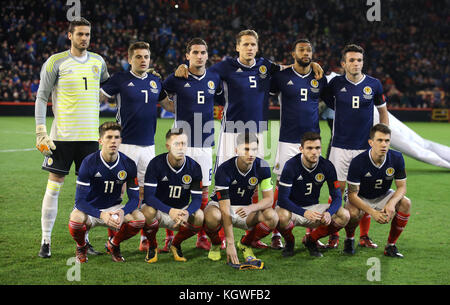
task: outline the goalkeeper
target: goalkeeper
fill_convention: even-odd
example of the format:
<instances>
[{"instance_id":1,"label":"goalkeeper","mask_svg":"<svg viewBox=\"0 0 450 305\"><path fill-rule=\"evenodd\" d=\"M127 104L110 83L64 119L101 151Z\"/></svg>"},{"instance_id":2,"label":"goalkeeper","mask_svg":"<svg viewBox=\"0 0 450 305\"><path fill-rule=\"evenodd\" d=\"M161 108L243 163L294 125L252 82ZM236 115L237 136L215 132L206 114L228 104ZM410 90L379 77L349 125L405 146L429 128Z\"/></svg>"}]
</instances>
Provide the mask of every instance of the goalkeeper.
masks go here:
<instances>
[{"instance_id":1,"label":"goalkeeper","mask_svg":"<svg viewBox=\"0 0 450 305\"><path fill-rule=\"evenodd\" d=\"M234 237L233 226L248 231L237 243L237 248L242 252L246 264L256 259L251 247L252 241L261 239L266 236L278 225L278 215L272 207L273 197L273 186L271 180L271 172L268 163L262 159L256 157L258 148L258 140L255 133L240 133L237 138L236 156L221 164L215 173L215 192L204 211L204 223L205 231L210 238L212 244L207 258L215 261L221 258L220 248L221 240L218 233L223 225L227 244L227 262L238 265L239 261L234 243ZM252 204L252 197L258 185L262 192L262 197L257 204Z\"/></svg>"},{"instance_id":2,"label":"goalkeeper","mask_svg":"<svg viewBox=\"0 0 450 305\"><path fill-rule=\"evenodd\" d=\"M68 38L71 42L71 49L50 56L41 69L40 82L35 105L36 135L36 147L45 157L41 168L49 172L47 186L42 203L42 215L41 219L42 235L41 245L39 256L45 258L51 257L51 233L57 215L58 201L60 190L73 162L75 163L75 171L76 175L85 156L98 150L99 102L99 93L100 83L106 81L109 76L105 62L100 55L87 51L90 41L91 25L86 19L80 18L70 23L68 31ZM50 94L52 94L52 107L54 118L50 134L46 131L46 111Z\"/></svg>"}]
</instances>

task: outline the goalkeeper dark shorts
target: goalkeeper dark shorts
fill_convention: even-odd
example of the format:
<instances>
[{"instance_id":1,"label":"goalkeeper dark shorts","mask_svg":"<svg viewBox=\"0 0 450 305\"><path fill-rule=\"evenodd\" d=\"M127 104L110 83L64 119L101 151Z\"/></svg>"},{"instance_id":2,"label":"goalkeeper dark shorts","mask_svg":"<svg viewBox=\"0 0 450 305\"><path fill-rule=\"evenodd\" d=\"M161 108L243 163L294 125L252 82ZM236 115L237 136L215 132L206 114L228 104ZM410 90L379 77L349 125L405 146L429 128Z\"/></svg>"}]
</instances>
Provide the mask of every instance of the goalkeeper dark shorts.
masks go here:
<instances>
[{"instance_id":1,"label":"goalkeeper dark shorts","mask_svg":"<svg viewBox=\"0 0 450 305\"><path fill-rule=\"evenodd\" d=\"M55 150L52 150L52 155L45 158L42 165L42 169L56 174L63 175L68 175L73 162L75 165L75 174L77 175L82 162L85 157L90 154L97 151L99 148L99 143L96 141L54 141L56 148Z\"/></svg>"}]
</instances>

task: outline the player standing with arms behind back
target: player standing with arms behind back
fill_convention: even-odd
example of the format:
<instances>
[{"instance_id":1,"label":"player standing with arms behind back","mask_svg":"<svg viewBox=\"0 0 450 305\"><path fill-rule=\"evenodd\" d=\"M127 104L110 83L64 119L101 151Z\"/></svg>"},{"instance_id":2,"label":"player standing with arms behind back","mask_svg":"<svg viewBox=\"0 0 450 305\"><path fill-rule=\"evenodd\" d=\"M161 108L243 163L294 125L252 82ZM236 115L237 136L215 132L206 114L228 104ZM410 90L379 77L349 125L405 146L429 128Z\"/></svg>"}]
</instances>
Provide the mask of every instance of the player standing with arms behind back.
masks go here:
<instances>
[{"instance_id":1,"label":"player standing with arms behind back","mask_svg":"<svg viewBox=\"0 0 450 305\"><path fill-rule=\"evenodd\" d=\"M335 166L342 194L344 193L347 176L348 168L352 159L360 153L369 148L368 140L370 128L373 126L373 108L376 107L379 113L380 122L388 125L389 121L387 108L383 93L381 82L377 79L362 73L364 59L364 49L358 45L350 44L345 47L342 52L341 64L345 71L344 75L337 76L332 79L326 89L323 97L328 106L335 110L335 115L332 141L329 159ZM360 240L360 245L368 247L374 248L378 246L372 242L368 236L368 232L370 224L370 217L365 217L361 227L361 233L363 236ZM330 237L327 248L336 248L339 241L339 235L336 233Z\"/></svg>"},{"instance_id":2,"label":"player standing with arms behind back","mask_svg":"<svg viewBox=\"0 0 450 305\"><path fill-rule=\"evenodd\" d=\"M58 199L61 188L73 162L75 163L75 174L77 174L83 159L89 154L98 150L99 102L99 92L100 84L108 79L109 75L107 71L106 63L100 55L87 51L90 41L91 23L83 18L70 22L68 33L68 39L72 42L69 50L52 55L44 64L41 71L40 82L35 105L36 135L36 145L38 149L45 157L42 169L49 171L48 181L45 194L42 203L42 238L39 256L45 258L51 257L51 234L57 213L58 205ZM52 107L54 118L50 134L49 136L46 129L46 112L50 94L52 95Z\"/></svg>"}]
</instances>

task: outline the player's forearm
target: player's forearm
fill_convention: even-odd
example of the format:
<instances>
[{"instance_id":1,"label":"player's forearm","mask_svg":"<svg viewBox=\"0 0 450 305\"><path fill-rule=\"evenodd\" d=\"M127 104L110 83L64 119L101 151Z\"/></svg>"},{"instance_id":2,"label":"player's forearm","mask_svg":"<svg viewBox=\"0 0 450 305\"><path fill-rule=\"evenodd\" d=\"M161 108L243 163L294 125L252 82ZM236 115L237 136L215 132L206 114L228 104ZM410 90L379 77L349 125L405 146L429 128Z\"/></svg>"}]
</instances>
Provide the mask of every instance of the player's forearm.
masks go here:
<instances>
[{"instance_id":1,"label":"player's forearm","mask_svg":"<svg viewBox=\"0 0 450 305\"><path fill-rule=\"evenodd\" d=\"M138 187L133 189L128 188L127 193L129 199L126 205L122 208L124 211L124 215L126 215L132 212L138 208L139 202L139 189Z\"/></svg>"},{"instance_id":2,"label":"player's forearm","mask_svg":"<svg viewBox=\"0 0 450 305\"><path fill-rule=\"evenodd\" d=\"M297 205L289 199L290 189L290 187L287 187L280 185L279 186L278 205L281 207L285 209L301 216L304 216L304 214L306 210L301 207Z\"/></svg>"},{"instance_id":3,"label":"player's forearm","mask_svg":"<svg viewBox=\"0 0 450 305\"><path fill-rule=\"evenodd\" d=\"M379 114L379 119L380 123L382 123L386 125L389 125L389 118L388 111L386 106L378 108L377 107Z\"/></svg>"},{"instance_id":4,"label":"player's forearm","mask_svg":"<svg viewBox=\"0 0 450 305\"><path fill-rule=\"evenodd\" d=\"M89 193L90 188L86 186L78 185L77 185L75 197L75 207L79 210L91 216L96 218L100 218L101 211L98 209L94 207L87 201L87 197Z\"/></svg>"},{"instance_id":5,"label":"player's forearm","mask_svg":"<svg viewBox=\"0 0 450 305\"><path fill-rule=\"evenodd\" d=\"M191 215L197 211L201 206L202 195L200 190L200 194L191 192L191 202L188 207L187 210L189 214L190 215Z\"/></svg>"},{"instance_id":6,"label":"player's forearm","mask_svg":"<svg viewBox=\"0 0 450 305\"><path fill-rule=\"evenodd\" d=\"M391 204L391 203L395 206L406 194L406 183L405 185L399 186L397 186L397 188L393 195L392 196L387 204Z\"/></svg>"},{"instance_id":7,"label":"player's forearm","mask_svg":"<svg viewBox=\"0 0 450 305\"><path fill-rule=\"evenodd\" d=\"M156 191L156 187L152 186L145 185L144 188L144 202L148 205L158 210L167 214L168 214L171 208L171 207L165 204L155 196Z\"/></svg>"},{"instance_id":8,"label":"player's forearm","mask_svg":"<svg viewBox=\"0 0 450 305\"><path fill-rule=\"evenodd\" d=\"M273 202L273 198L269 197L268 197L260 200L257 204L253 204L252 206L254 207L254 211L262 211L268 208L272 207Z\"/></svg>"},{"instance_id":9,"label":"player's forearm","mask_svg":"<svg viewBox=\"0 0 450 305\"><path fill-rule=\"evenodd\" d=\"M36 125L45 125L46 123L47 100L43 98L38 95L35 102L35 117Z\"/></svg>"},{"instance_id":10,"label":"player's forearm","mask_svg":"<svg viewBox=\"0 0 450 305\"><path fill-rule=\"evenodd\" d=\"M234 238L232 222L230 212L230 201L228 200L223 200L219 201L219 207L222 215L222 219L224 231L226 238L227 244L234 244Z\"/></svg>"},{"instance_id":11,"label":"player's forearm","mask_svg":"<svg viewBox=\"0 0 450 305\"><path fill-rule=\"evenodd\" d=\"M348 197L349 202L354 206L360 210L361 210L369 214L370 215L372 215L375 210L372 208L367 204L358 196L356 192L349 192Z\"/></svg>"},{"instance_id":12,"label":"player's forearm","mask_svg":"<svg viewBox=\"0 0 450 305\"><path fill-rule=\"evenodd\" d=\"M330 190L330 195L332 199L330 206L327 211L329 212L331 216L335 214L339 209L342 205L342 196L340 188L334 188L331 192Z\"/></svg>"},{"instance_id":13,"label":"player's forearm","mask_svg":"<svg viewBox=\"0 0 450 305\"><path fill-rule=\"evenodd\" d=\"M175 108L174 103L173 101L166 98L160 102L161 106L167 111L174 113L175 112Z\"/></svg>"}]
</instances>

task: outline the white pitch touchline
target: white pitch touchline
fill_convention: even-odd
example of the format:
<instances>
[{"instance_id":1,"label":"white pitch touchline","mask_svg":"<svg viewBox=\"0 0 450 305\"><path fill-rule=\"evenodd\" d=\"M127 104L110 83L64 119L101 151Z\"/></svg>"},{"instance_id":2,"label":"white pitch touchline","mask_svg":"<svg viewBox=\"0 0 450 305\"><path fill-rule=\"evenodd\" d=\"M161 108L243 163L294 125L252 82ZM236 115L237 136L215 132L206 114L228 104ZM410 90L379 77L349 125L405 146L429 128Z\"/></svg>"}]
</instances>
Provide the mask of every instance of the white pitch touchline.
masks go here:
<instances>
[{"instance_id":1,"label":"white pitch touchline","mask_svg":"<svg viewBox=\"0 0 450 305\"><path fill-rule=\"evenodd\" d=\"M0 150L0 153L18 152L23 151L32 151L37 149L35 148L26 148L24 149L14 149Z\"/></svg>"}]
</instances>

